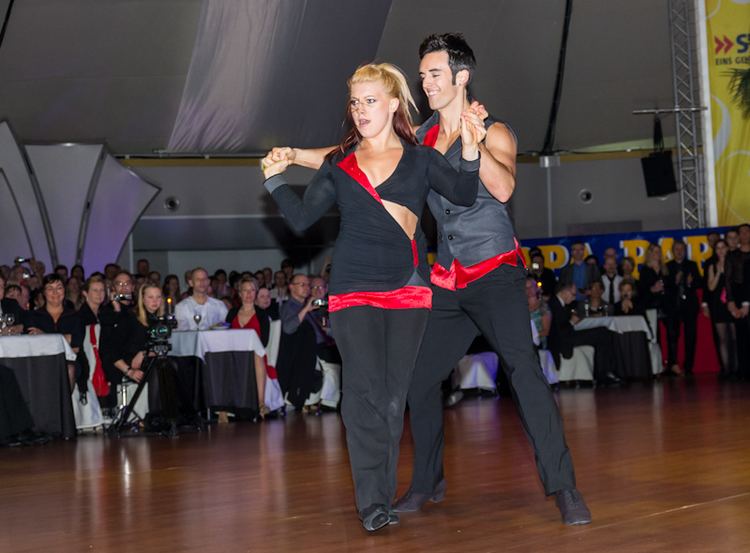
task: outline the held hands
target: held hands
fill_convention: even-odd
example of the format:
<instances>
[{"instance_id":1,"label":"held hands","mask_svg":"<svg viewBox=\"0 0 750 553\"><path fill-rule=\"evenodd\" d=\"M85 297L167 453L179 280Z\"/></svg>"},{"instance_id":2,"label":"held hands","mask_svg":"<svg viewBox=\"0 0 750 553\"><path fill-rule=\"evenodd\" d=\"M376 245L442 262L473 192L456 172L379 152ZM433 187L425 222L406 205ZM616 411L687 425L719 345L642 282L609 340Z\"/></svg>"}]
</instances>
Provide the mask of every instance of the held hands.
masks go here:
<instances>
[{"instance_id":1,"label":"held hands","mask_svg":"<svg viewBox=\"0 0 750 553\"><path fill-rule=\"evenodd\" d=\"M266 179L284 172L294 161L296 154L292 148L288 147L274 147L261 162L261 169L263 172Z\"/></svg>"},{"instance_id":2,"label":"held hands","mask_svg":"<svg viewBox=\"0 0 750 553\"><path fill-rule=\"evenodd\" d=\"M477 160L479 144L483 141L487 133L482 118L469 108L461 114L461 136L463 148L462 157L467 160Z\"/></svg>"}]
</instances>

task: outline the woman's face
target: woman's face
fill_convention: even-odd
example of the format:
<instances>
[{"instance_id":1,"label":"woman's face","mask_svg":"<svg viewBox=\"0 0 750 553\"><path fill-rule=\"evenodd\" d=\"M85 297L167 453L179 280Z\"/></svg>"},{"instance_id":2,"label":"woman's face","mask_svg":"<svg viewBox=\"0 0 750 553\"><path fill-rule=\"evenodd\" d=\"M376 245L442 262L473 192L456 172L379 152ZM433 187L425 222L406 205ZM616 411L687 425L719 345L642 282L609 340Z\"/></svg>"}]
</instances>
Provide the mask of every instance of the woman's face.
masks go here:
<instances>
[{"instance_id":1,"label":"woman's face","mask_svg":"<svg viewBox=\"0 0 750 553\"><path fill-rule=\"evenodd\" d=\"M247 306L254 305L257 293L254 285L250 282L246 282L241 285L239 292L242 304Z\"/></svg>"},{"instance_id":2,"label":"woman's face","mask_svg":"<svg viewBox=\"0 0 750 553\"><path fill-rule=\"evenodd\" d=\"M629 275L633 273L634 268L631 262L629 261L623 261L622 266L622 271L624 275Z\"/></svg>"},{"instance_id":3,"label":"woman's face","mask_svg":"<svg viewBox=\"0 0 750 553\"><path fill-rule=\"evenodd\" d=\"M160 289L156 287L149 287L144 291L143 300L144 306L146 310L150 313L156 313L160 309L162 302L162 293Z\"/></svg>"},{"instance_id":4,"label":"woman's face","mask_svg":"<svg viewBox=\"0 0 750 553\"><path fill-rule=\"evenodd\" d=\"M83 294L89 304L91 304L97 307L103 303L105 296L105 287L103 282L94 282L89 285L89 290L83 292Z\"/></svg>"},{"instance_id":5,"label":"woman's face","mask_svg":"<svg viewBox=\"0 0 750 553\"><path fill-rule=\"evenodd\" d=\"M43 293L46 304L50 307L60 307L63 302L65 294L65 289L61 281L52 281L44 287Z\"/></svg>"},{"instance_id":6,"label":"woman's face","mask_svg":"<svg viewBox=\"0 0 750 553\"><path fill-rule=\"evenodd\" d=\"M77 278L71 277L68 281L66 285L66 289L67 293L72 295L76 295L80 293L80 287L81 289L80 283Z\"/></svg>"},{"instance_id":7,"label":"woman's face","mask_svg":"<svg viewBox=\"0 0 750 553\"><path fill-rule=\"evenodd\" d=\"M372 138L380 134L385 130L390 133L393 115L398 107L398 100L388 95L383 84L379 81L354 83L351 87L349 103L351 114L355 126L363 138Z\"/></svg>"},{"instance_id":8,"label":"woman's face","mask_svg":"<svg viewBox=\"0 0 750 553\"><path fill-rule=\"evenodd\" d=\"M723 260L726 256L728 252L728 247L725 241L720 241L715 244L714 251L719 259Z\"/></svg>"},{"instance_id":9,"label":"woman's face","mask_svg":"<svg viewBox=\"0 0 750 553\"><path fill-rule=\"evenodd\" d=\"M650 248L649 253L649 261L655 262L658 261L660 262L662 258L662 252L660 247L658 246L654 246Z\"/></svg>"},{"instance_id":10,"label":"woman's face","mask_svg":"<svg viewBox=\"0 0 750 553\"><path fill-rule=\"evenodd\" d=\"M265 287L257 292L256 297L256 305L262 309L267 309L270 307L271 303L270 291Z\"/></svg>"},{"instance_id":11,"label":"woman's face","mask_svg":"<svg viewBox=\"0 0 750 553\"><path fill-rule=\"evenodd\" d=\"M602 284L598 282L593 282L590 288L590 295L592 298L601 299L603 295L603 288Z\"/></svg>"},{"instance_id":12,"label":"woman's face","mask_svg":"<svg viewBox=\"0 0 750 553\"><path fill-rule=\"evenodd\" d=\"M621 295L623 299L632 299L633 295L633 288L631 284L627 283L628 284L623 284L621 287Z\"/></svg>"}]
</instances>

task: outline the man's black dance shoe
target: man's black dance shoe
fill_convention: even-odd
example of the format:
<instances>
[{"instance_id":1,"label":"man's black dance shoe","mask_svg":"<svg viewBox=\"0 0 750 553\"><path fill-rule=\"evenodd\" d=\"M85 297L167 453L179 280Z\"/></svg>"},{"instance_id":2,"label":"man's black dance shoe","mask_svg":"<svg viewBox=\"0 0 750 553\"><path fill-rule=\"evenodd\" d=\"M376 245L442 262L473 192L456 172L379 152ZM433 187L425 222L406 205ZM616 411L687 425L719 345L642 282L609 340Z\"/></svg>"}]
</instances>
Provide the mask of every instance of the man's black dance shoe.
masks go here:
<instances>
[{"instance_id":1,"label":"man's black dance shoe","mask_svg":"<svg viewBox=\"0 0 750 553\"><path fill-rule=\"evenodd\" d=\"M416 492L409 488L406 493L393 504L392 510L397 513L408 512L414 512L420 510L427 501L438 503L444 499L446 490L446 483L443 478L435 487L431 493L424 493Z\"/></svg>"},{"instance_id":2,"label":"man's black dance shoe","mask_svg":"<svg viewBox=\"0 0 750 553\"><path fill-rule=\"evenodd\" d=\"M591 523L592 519L591 514L580 492L576 489L570 490L561 490L556 493L556 504L562 516L563 523L567 525L582 525Z\"/></svg>"},{"instance_id":3,"label":"man's black dance shoe","mask_svg":"<svg viewBox=\"0 0 750 553\"><path fill-rule=\"evenodd\" d=\"M398 520L392 523L391 520L391 516L387 508L383 505L374 504L360 512L363 527L369 532L373 532L382 528L390 524L394 524L398 522Z\"/></svg>"}]
</instances>

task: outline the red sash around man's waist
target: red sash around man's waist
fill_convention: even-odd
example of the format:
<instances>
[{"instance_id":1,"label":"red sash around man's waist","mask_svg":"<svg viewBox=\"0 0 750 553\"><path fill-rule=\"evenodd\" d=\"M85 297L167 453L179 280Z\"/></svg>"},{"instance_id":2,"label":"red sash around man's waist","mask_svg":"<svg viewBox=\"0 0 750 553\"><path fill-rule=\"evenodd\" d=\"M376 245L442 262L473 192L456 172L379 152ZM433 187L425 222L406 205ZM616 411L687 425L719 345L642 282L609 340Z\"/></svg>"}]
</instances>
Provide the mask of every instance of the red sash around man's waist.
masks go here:
<instances>
[{"instance_id":1,"label":"red sash around man's waist","mask_svg":"<svg viewBox=\"0 0 750 553\"><path fill-rule=\"evenodd\" d=\"M468 284L477 280L488 274L502 265L507 264L513 266L517 266L519 257L524 267L526 266L522 251L518 243L515 239L516 249L492 257L471 266L465 267L455 258L451 264L450 269L446 269L436 262L432 267L431 278L431 282L435 285L444 289L453 290L466 288Z\"/></svg>"}]
</instances>

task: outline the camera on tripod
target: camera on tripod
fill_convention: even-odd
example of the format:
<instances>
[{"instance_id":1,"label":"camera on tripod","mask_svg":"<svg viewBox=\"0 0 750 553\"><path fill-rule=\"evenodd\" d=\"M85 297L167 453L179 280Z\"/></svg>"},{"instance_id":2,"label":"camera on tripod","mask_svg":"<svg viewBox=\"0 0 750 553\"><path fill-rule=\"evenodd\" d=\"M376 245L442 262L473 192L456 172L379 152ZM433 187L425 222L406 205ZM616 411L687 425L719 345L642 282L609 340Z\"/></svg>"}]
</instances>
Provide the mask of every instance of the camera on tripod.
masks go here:
<instances>
[{"instance_id":1,"label":"camera on tripod","mask_svg":"<svg viewBox=\"0 0 750 553\"><path fill-rule=\"evenodd\" d=\"M176 316L173 314L149 318L149 325L147 329L147 338L146 349L148 353L153 353L158 357L166 357L171 349L170 339L173 331L177 326Z\"/></svg>"}]
</instances>

